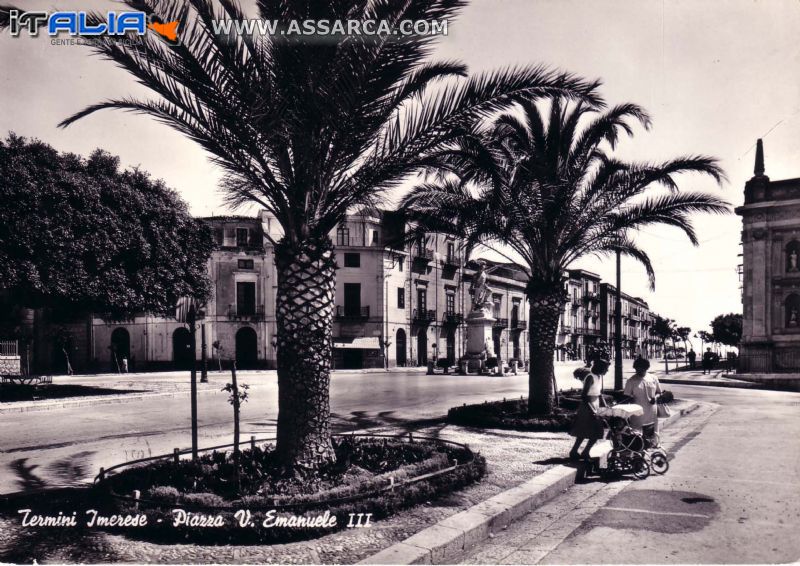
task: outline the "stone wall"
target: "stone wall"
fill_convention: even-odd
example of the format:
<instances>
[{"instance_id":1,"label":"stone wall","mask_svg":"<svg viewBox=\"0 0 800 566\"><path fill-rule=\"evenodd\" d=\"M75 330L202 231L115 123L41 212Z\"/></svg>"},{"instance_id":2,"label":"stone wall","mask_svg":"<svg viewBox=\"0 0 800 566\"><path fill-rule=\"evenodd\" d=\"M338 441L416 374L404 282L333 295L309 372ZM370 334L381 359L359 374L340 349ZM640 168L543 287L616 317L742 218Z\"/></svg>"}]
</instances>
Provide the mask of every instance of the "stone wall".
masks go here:
<instances>
[{"instance_id":1,"label":"stone wall","mask_svg":"<svg viewBox=\"0 0 800 566\"><path fill-rule=\"evenodd\" d=\"M20 356L0 356L0 374L13 375L20 375Z\"/></svg>"}]
</instances>

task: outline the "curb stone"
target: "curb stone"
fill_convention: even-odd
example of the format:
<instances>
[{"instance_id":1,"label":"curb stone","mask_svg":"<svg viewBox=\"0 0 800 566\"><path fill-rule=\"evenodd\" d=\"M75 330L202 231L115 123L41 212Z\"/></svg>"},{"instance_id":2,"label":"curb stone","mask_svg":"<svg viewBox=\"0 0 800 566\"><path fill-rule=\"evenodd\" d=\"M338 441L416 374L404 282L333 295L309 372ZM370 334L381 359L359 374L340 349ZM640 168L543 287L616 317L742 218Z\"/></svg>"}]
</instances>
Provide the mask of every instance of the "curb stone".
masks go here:
<instances>
[{"instance_id":1,"label":"curb stone","mask_svg":"<svg viewBox=\"0 0 800 566\"><path fill-rule=\"evenodd\" d=\"M515 487L502 492L466 510L451 516L430 527L363 560L357 564L439 564L459 555L462 551L489 537L493 534L572 487L576 483L577 469L562 465L558 465ZM662 429L701 407L701 403L693 403L660 422Z\"/></svg>"},{"instance_id":2,"label":"curb stone","mask_svg":"<svg viewBox=\"0 0 800 566\"><path fill-rule=\"evenodd\" d=\"M91 406L109 404L119 404L144 400L144 399L177 397L189 394L189 389L166 392L157 392L137 394L125 394L115 395L79 397L72 399L48 401L24 401L20 403L31 403L23 406L16 406L0 407L0 415L6 414L53 410L72 407ZM215 389L198 389L198 395L218 391Z\"/></svg>"},{"instance_id":3,"label":"curb stone","mask_svg":"<svg viewBox=\"0 0 800 566\"><path fill-rule=\"evenodd\" d=\"M696 386L703 386L729 388L741 388L745 389L758 388L759 383L741 381L737 382L715 381L710 380L706 381L694 380L688 380L665 378L659 378L659 382L663 384L685 385Z\"/></svg>"}]
</instances>

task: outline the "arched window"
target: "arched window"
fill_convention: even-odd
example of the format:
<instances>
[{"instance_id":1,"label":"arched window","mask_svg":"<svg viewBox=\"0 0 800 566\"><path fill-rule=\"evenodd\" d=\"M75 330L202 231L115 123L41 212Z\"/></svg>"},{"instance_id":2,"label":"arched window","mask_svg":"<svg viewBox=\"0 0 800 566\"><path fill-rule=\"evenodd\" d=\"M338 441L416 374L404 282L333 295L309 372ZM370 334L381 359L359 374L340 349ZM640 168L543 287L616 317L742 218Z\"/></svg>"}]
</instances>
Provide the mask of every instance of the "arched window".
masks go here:
<instances>
[{"instance_id":1,"label":"arched window","mask_svg":"<svg viewBox=\"0 0 800 566\"><path fill-rule=\"evenodd\" d=\"M800 242L793 240L786 245L786 273L800 273Z\"/></svg>"},{"instance_id":2,"label":"arched window","mask_svg":"<svg viewBox=\"0 0 800 566\"><path fill-rule=\"evenodd\" d=\"M795 329L800 328L800 295L793 293L788 296L785 302L785 323L786 327Z\"/></svg>"}]
</instances>

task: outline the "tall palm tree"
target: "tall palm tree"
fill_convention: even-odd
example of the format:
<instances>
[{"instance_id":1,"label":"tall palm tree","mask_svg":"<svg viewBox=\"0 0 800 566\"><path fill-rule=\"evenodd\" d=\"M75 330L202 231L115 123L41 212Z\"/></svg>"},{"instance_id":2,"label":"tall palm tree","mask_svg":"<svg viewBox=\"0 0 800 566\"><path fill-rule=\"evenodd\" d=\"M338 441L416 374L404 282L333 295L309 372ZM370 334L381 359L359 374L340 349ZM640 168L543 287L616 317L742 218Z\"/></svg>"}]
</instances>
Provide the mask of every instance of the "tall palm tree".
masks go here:
<instances>
[{"instance_id":1,"label":"tall palm tree","mask_svg":"<svg viewBox=\"0 0 800 566\"><path fill-rule=\"evenodd\" d=\"M436 36L291 35L216 34L220 21L246 19L236 0L125 0L130 7L145 11L159 22L181 21L176 44L151 33L132 46L105 38L93 49L130 73L156 96L148 100L121 99L97 103L63 121L64 127L101 109L120 109L148 115L178 130L202 146L226 175L223 185L230 206L256 203L275 216L283 231L282 239L273 242L278 279L276 307L279 402L276 452L287 465L314 468L333 459L329 421L329 380L336 263L329 234L351 208L373 204L380 195L423 168L438 168L441 160L480 118L496 113L516 97L533 98L556 93L598 103L596 85L567 74L556 74L541 67L509 69L468 78L460 62L426 62ZM463 0L415 0L411 3L388 0L257 0L260 19L285 23L313 20L386 21L394 33L403 20L450 20L463 4Z\"/></svg>"},{"instance_id":2,"label":"tall palm tree","mask_svg":"<svg viewBox=\"0 0 800 566\"><path fill-rule=\"evenodd\" d=\"M566 300L562 274L577 260L589 255L602 256L619 252L643 264L654 286L654 273L649 257L633 238L637 229L657 223L680 228L696 246L698 242L689 217L695 212L728 213L727 203L711 194L679 191L675 175L694 172L710 176L720 182L724 176L715 159L707 157L682 157L658 164L621 162L612 155L621 133L633 134L631 121L649 127L650 120L644 109L628 103L603 112L582 103L572 104L558 96L549 100L549 117L543 104L521 99L517 111L500 115L486 131L462 141L462 152L449 160L452 169L460 174L438 175L414 188L404 201L414 217L430 229L466 235L466 246L503 244L522 258L528 272L527 297L530 305L529 332L531 362L529 380L531 414L549 413L553 408L553 354L559 317Z\"/></svg>"}]
</instances>

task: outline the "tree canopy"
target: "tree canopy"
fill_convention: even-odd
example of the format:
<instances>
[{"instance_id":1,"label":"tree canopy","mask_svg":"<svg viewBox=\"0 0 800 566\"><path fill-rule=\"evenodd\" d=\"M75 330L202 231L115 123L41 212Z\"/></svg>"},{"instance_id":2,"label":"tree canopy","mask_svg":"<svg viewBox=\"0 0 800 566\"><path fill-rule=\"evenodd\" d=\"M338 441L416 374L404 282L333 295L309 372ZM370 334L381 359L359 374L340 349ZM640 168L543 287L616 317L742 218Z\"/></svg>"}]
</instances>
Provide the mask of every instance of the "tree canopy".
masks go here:
<instances>
[{"instance_id":1,"label":"tree canopy","mask_svg":"<svg viewBox=\"0 0 800 566\"><path fill-rule=\"evenodd\" d=\"M712 332L712 337L713 341L727 346L738 346L742 335L742 314L730 313L718 316L711 322Z\"/></svg>"},{"instance_id":2,"label":"tree canopy","mask_svg":"<svg viewBox=\"0 0 800 566\"><path fill-rule=\"evenodd\" d=\"M205 299L209 290L206 263L214 246L210 228L204 223L191 217L185 204L173 190L138 169L120 170L119 158L97 149L88 159L69 153L60 153L48 144L10 134L6 140L0 140L0 267L0 290L11 303L27 307L65 306L114 316L146 311L162 314L173 314L178 298L187 295Z\"/></svg>"}]
</instances>

